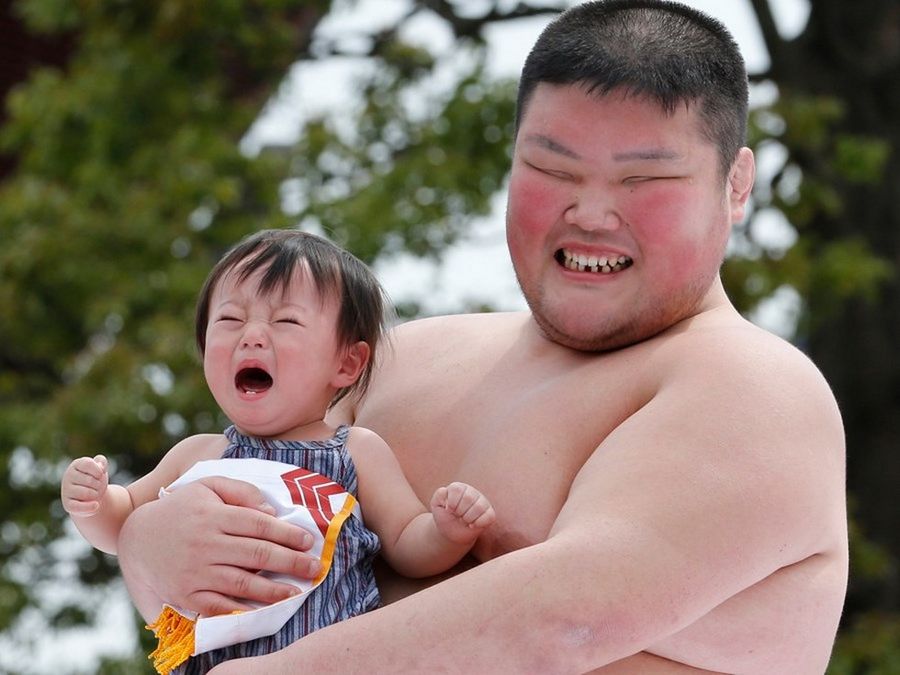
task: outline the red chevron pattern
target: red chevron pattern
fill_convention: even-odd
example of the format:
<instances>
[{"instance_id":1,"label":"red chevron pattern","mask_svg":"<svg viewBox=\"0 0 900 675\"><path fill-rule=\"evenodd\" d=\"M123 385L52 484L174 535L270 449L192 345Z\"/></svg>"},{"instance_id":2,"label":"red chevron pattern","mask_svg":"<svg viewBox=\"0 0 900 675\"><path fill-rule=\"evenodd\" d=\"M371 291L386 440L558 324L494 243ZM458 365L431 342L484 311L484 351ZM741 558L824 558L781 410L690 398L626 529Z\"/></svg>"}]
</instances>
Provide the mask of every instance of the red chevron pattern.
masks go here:
<instances>
[{"instance_id":1,"label":"red chevron pattern","mask_svg":"<svg viewBox=\"0 0 900 675\"><path fill-rule=\"evenodd\" d=\"M335 516L330 504L329 496L347 492L342 486L326 476L301 468L299 468L286 473L281 476L290 494L293 503L307 508L321 533L325 536L330 522Z\"/></svg>"}]
</instances>

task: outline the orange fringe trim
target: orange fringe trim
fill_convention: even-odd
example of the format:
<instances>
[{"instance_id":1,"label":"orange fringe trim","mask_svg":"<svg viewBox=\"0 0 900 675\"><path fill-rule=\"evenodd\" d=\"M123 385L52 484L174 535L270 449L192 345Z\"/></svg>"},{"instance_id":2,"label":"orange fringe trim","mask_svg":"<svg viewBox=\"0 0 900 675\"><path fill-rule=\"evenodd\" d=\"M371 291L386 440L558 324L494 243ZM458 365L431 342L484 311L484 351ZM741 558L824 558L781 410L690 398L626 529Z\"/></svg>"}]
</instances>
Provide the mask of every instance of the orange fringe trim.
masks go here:
<instances>
[{"instance_id":1,"label":"orange fringe trim","mask_svg":"<svg viewBox=\"0 0 900 675\"><path fill-rule=\"evenodd\" d=\"M145 627L154 632L158 640L158 647L147 657L152 661L157 672L161 675L166 675L189 658L193 653L195 644L194 637L194 630L195 622L182 615L170 607L166 606L155 622Z\"/></svg>"}]
</instances>

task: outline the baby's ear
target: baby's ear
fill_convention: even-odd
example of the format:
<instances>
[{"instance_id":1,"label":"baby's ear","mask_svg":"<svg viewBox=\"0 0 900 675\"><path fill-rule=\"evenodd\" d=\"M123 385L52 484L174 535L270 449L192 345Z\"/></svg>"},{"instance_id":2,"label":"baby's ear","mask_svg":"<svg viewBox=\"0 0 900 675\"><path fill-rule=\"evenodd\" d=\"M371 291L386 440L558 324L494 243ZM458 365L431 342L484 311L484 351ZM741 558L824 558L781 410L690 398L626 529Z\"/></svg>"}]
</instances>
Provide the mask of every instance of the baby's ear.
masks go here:
<instances>
[{"instance_id":1,"label":"baby's ear","mask_svg":"<svg viewBox=\"0 0 900 675\"><path fill-rule=\"evenodd\" d=\"M344 348L342 352L335 377L331 384L336 388L340 389L348 387L354 384L358 379L362 373L368 362L370 357L370 347L365 341L359 341Z\"/></svg>"}]
</instances>

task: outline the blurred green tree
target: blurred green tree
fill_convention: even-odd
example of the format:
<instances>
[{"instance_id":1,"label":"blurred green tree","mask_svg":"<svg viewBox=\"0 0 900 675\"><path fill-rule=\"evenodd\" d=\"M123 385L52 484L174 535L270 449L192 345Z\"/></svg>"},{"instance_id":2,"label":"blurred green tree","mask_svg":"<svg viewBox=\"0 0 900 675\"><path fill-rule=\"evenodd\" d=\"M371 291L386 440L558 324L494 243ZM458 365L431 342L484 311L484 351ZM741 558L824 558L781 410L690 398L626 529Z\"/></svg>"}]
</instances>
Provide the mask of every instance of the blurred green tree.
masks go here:
<instances>
[{"instance_id":1,"label":"blurred green tree","mask_svg":"<svg viewBox=\"0 0 900 675\"><path fill-rule=\"evenodd\" d=\"M498 22L555 12L567 2L483 3L479 10L446 0L417 0L391 24L347 42L320 36L314 30L333 3L274 0L213 0L200 6L178 0L126 3L109 0L20 0L8 4L28 35L65 46L55 65L33 68L6 100L0 144L8 169L0 184L0 428L0 638L20 646L33 637L24 618L39 613L51 628L62 630L95 620L116 565L109 558L64 540L64 520L56 498L58 479L68 457L103 452L114 459L117 481L146 472L163 451L184 435L219 428L223 422L204 386L191 339L194 297L211 264L232 242L260 227L302 226L323 231L368 261L403 250L434 258L465 232L473 216L487 213L508 168L515 84L486 77L485 28ZM753 79L778 87L772 102L753 111L750 143L772 169L758 182L751 219L735 233L733 254L723 270L730 294L747 314L778 295L797 298L794 339L818 363L836 390L847 425L850 486L854 494L853 577L833 673L870 673L869 665L897 663L899 528L892 487L900 483L897 338L900 229L892 202L898 179L900 11L892 0L814 0L806 28L790 41L778 35L769 0L751 0L772 62ZM239 143L293 61L334 56L368 59L375 65L359 76L358 96L342 114L307 120L296 145L243 154ZM401 39L422 14L440 17L456 44L450 59ZM139 672L143 661L109 659L101 672ZM767 234L774 219L789 236L774 243Z\"/></svg>"},{"instance_id":2,"label":"blurred green tree","mask_svg":"<svg viewBox=\"0 0 900 675\"><path fill-rule=\"evenodd\" d=\"M238 143L287 68L308 45L312 28L328 7L328 2L287 3L274 0L205 3L30 0L3 5L10 48L35 35L47 45L56 36L66 44L65 55L52 67L34 68L6 97L0 148L12 169L0 185L0 428L0 508L4 518L0 534L0 627L13 643L27 644L43 632L20 620L41 610L50 629L62 630L91 620L106 595L74 592L80 585L103 586L116 572L114 561L101 554L61 543L64 527L54 486L66 457L102 452L114 459L118 480L146 471L175 438L217 425L215 406L206 393L190 341L191 306L209 265L234 241L256 228L289 224L279 209L279 181L286 168L275 156L245 157Z\"/></svg>"}]
</instances>

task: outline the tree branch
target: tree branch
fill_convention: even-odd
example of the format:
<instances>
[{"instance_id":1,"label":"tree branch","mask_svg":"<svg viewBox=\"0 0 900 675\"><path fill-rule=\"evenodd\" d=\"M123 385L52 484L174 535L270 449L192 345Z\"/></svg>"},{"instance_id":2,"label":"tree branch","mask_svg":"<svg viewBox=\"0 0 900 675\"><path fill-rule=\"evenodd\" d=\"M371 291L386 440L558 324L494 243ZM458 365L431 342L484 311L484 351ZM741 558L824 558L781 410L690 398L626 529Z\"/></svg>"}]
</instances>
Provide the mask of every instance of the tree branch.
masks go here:
<instances>
[{"instance_id":1,"label":"tree branch","mask_svg":"<svg viewBox=\"0 0 900 675\"><path fill-rule=\"evenodd\" d=\"M373 34L363 33L357 36L370 40L370 45L364 50L349 51L340 47L337 41L317 43L315 49L300 55L298 60L315 60L335 56L344 56L364 58L377 56L384 45L394 40L402 26L415 15L424 10L432 11L448 23L456 39L467 38L479 41L483 40L481 33L484 27L489 24L530 17L560 13L567 5L562 1L541 5L532 5L521 2L510 10L500 11L496 6L486 13L477 17L462 17L457 14L457 9L453 3L447 0L418 0L411 9L392 26ZM343 34L342 41L348 36Z\"/></svg>"},{"instance_id":2,"label":"tree branch","mask_svg":"<svg viewBox=\"0 0 900 675\"><path fill-rule=\"evenodd\" d=\"M422 8L429 9L448 22L452 28L457 38L466 37L481 40L481 30L486 24L561 12L568 4L558 1L543 5L532 5L521 2L511 9L506 11L499 10L496 5L487 13L475 18L461 17L457 14L456 6L448 0L418 0L417 5Z\"/></svg>"},{"instance_id":3,"label":"tree branch","mask_svg":"<svg viewBox=\"0 0 900 675\"><path fill-rule=\"evenodd\" d=\"M783 62L781 58L785 48L786 42L781 36L779 32L770 7L769 0L750 0L753 9L757 19L763 39L770 57L771 64L767 76L776 69L776 65Z\"/></svg>"}]
</instances>

